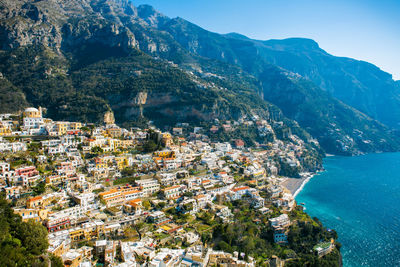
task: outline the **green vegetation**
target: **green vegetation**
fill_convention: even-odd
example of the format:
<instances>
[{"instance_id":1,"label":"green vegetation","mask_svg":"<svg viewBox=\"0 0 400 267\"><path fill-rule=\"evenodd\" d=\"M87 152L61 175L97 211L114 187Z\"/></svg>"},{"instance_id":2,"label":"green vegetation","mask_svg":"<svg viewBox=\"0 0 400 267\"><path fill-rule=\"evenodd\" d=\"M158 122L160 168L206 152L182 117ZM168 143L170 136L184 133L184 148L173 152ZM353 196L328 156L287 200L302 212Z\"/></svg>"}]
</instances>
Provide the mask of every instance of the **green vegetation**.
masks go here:
<instances>
[{"instance_id":1,"label":"green vegetation","mask_svg":"<svg viewBox=\"0 0 400 267\"><path fill-rule=\"evenodd\" d=\"M23 92L17 87L13 85L6 79L4 79L0 78L0 103L2 103L2 105L0 105L0 112L4 113L5 112L14 112L18 111L22 109L28 105Z\"/></svg>"},{"instance_id":2,"label":"green vegetation","mask_svg":"<svg viewBox=\"0 0 400 267\"><path fill-rule=\"evenodd\" d=\"M0 266L48 266L47 259L46 250L48 246L47 231L41 224L31 221L23 222L21 217L14 213L8 202L4 199L4 195L0 195ZM60 259L52 255L50 258L53 265L51 266L60 266Z\"/></svg>"},{"instance_id":3,"label":"green vegetation","mask_svg":"<svg viewBox=\"0 0 400 267\"><path fill-rule=\"evenodd\" d=\"M119 178L114 180L113 183L115 185L122 185L120 184L124 185L127 184L132 183L136 180L140 179L140 177L125 177L123 178Z\"/></svg>"},{"instance_id":4,"label":"green vegetation","mask_svg":"<svg viewBox=\"0 0 400 267\"><path fill-rule=\"evenodd\" d=\"M104 152L102 148L98 146L96 146L92 148L91 151L92 153L97 154L102 154Z\"/></svg>"},{"instance_id":5,"label":"green vegetation","mask_svg":"<svg viewBox=\"0 0 400 267\"><path fill-rule=\"evenodd\" d=\"M275 139L273 134L261 137L259 134L256 126L249 126L241 125L233 128L235 129L231 132L227 132L222 129L215 133L207 132L212 140L217 140L220 142L229 142L235 139L242 139L247 147L254 146L254 142L265 143L271 142Z\"/></svg>"},{"instance_id":6,"label":"green vegetation","mask_svg":"<svg viewBox=\"0 0 400 267\"><path fill-rule=\"evenodd\" d=\"M33 195L34 196L40 195L44 193L46 190L46 185L44 181L39 182L35 187L32 187Z\"/></svg>"},{"instance_id":7,"label":"green vegetation","mask_svg":"<svg viewBox=\"0 0 400 267\"><path fill-rule=\"evenodd\" d=\"M246 255L254 257L260 265L272 256L275 255L283 259L290 259L290 266L339 266L339 254L337 250L331 254L319 259L317 255L313 252L313 247L322 240L330 241L331 238L337 239L337 235L335 231L325 229L322 225L316 218L312 219L305 213L300 210L294 210L289 215L293 223L289 229L288 245L279 245L274 243L273 238L273 230L268 221L270 215L262 215L253 209L245 201L234 201L232 208L235 210L233 222L228 223L224 223L219 219L213 219L209 213L198 214L198 218L203 224L213 226L212 237L209 241L215 248L229 252L237 251L246 253ZM340 243L336 246L340 248Z\"/></svg>"},{"instance_id":8,"label":"green vegetation","mask_svg":"<svg viewBox=\"0 0 400 267\"><path fill-rule=\"evenodd\" d=\"M218 76L212 79L217 81L219 76L229 79L220 79L219 85L232 81L251 86L256 93L263 96L264 100L274 104L281 109L284 116L296 120L301 127L317 138L324 149L329 153L350 155L363 152L399 150L400 144L396 135L389 128L365 115L361 111L392 126L399 120L399 111L398 84L386 73L380 71L374 66L354 60L333 57L318 47L314 41L298 38L283 40L258 41L236 34L221 35L209 32L183 19L172 19L167 23L162 23L157 29L168 32L181 46L204 59L196 59L203 72L209 72ZM282 115L278 111L270 114L276 118ZM143 19L148 20L150 16L146 11ZM193 40L197 40L195 51L193 47ZM334 68L325 68L328 64ZM189 66L196 65L190 62Z\"/></svg>"},{"instance_id":9,"label":"green vegetation","mask_svg":"<svg viewBox=\"0 0 400 267\"><path fill-rule=\"evenodd\" d=\"M150 140L146 142L143 147L143 152L148 153L153 152L157 150L158 150L159 146L152 140Z\"/></svg>"}]
</instances>

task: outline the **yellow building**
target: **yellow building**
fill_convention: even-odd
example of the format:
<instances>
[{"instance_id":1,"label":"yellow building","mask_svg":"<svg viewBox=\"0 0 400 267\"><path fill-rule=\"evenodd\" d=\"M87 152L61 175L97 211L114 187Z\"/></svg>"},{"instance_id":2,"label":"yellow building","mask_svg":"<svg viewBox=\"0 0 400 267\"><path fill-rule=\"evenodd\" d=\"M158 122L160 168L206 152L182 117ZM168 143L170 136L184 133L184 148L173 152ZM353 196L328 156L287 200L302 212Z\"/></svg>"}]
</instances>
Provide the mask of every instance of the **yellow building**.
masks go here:
<instances>
[{"instance_id":1,"label":"yellow building","mask_svg":"<svg viewBox=\"0 0 400 267\"><path fill-rule=\"evenodd\" d=\"M38 109L31 107L26 109L25 109L23 113L23 117L34 118L41 118L42 116L42 110L40 106L39 109Z\"/></svg>"},{"instance_id":2,"label":"yellow building","mask_svg":"<svg viewBox=\"0 0 400 267\"><path fill-rule=\"evenodd\" d=\"M143 208L141 199L139 197L138 199L134 199L127 202L123 207L124 211L128 213L142 214L141 213Z\"/></svg>"},{"instance_id":3,"label":"yellow building","mask_svg":"<svg viewBox=\"0 0 400 267\"><path fill-rule=\"evenodd\" d=\"M130 200L135 199L142 197L143 193L140 189L139 187L125 186L123 187L119 187L113 188L108 191L99 193L99 197L104 201L107 207L115 206L117 205L121 205Z\"/></svg>"},{"instance_id":4,"label":"yellow building","mask_svg":"<svg viewBox=\"0 0 400 267\"><path fill-rule=\"evenodd\" d=\"M46 184L56 185L61 183L65 181L67 177L65 176L55 175L50 176L46 177Z\"/></svg>"},{"instance_id":5,"label":"yellow building","mask_svg":"<svg viewBox=\"0 0 400 267\"><path fill-rule=\"evenodd\" d=\"M101 222L91 222L85 223L80 227L74 228L69 231L69 234L72 241L78 241L85 240L89 241L93 239L97 239L102 235L104 234L104 223L100 221Z\"/></svg>"},{"instance_id":6,"label":"yellow building","mask_svg":"<svg viewBox=\"0 0 400 267\"><path fill-rule=\"evenodd\" d=\"M27 199L26 204L27 208L35 208L42 207L43 205L43 198L41 196L38 196L34 197Z\"/></svg>"},{"instance_id":7,"label":"yellow building","mask_svg":"<svg viewBox=\"0 0 400 267\"><path fill-rule=\"evenodd\" d=\"M104 158L95 158L94 162L95 161L96 170L97 169L104 169L108 167L107 162Z\"/></svg>"},{"instance_id":8,"label":"yellow building","mask_svg":"<svg viewBox=\"0 0 400 267\"><path fill-rule=\"evenodd\" d=\"M72 131L76 131L81 129L82 127L82 123L78 122L71 122L69 125L69 130Z\"/></svg>"},{"instance_id":9,"label":"yellow building","mask_svg":"<svg viewBox=\"0 0 400 267\"><path fill-rule=\"evenodd\" d=\"M56 122L56 131L58 136L59 136L63 135L67 133L68 125L68 123L66 122Z\"/></svg>"},{"instance_id":10,"label":"yellow building","mask_svg":"<svg viewBox=\"0 0 400 267\"><path fill-rule=\"evenodd\" d=\"M25 209L14 209L14 213L15 213L21 216L23 221L26 222L30 220L32 220L36 222L38 222L46 220L48 215L48 210L44 209L38 209L29 208Z\"/></svg>"},{"instance_id":11,"label":"yellow building","mask_svg":"<svg viewBox=\"0 0 400 267\"><path fill-rule=\"evenodd\" d=\"M43 196L38 196L27 199L26 204L27 208L45 208L50 205L52 201L56 199L56 196L54 195L45 195Z\"/></svg>"},{"instance_id":12,"label":"yellow building","mask_svg":"<svg viewBox=\"0 0 400 267\"><path fill-rule=\"evenodd\" d=\"M120 147L123 147L124 145L123 140L115 139L110 139L109 141L109 145L114 149L112 150L116 150Z\"/></svg>"},{"instance_id":13,"label":"yellow building","mask_svg":"<svg viewBox=\"0 0 400 267\"><path fill-rule=\"evenodd\" d=\"M65 246L65 242L61 242L56 246L52 246L49 248L49 252L50 252L56 256L60 257L70 249L70 246L66 245Z\"/></svg>"},{"instance_id":14,"label":"yellow building","mask_svg":"<svg viewBox=\"0 0 400 267\"><path fill-rule=\"evenodd\" d=\"M11 135L12 132L10 128L9 130L9 128L5 126L0 122L0 136L6 136Z\"/></svg>"},{"instance_id":15,"label":"yellow building","mask_svg":"<svg viewBox=\"0 0 400 267\"><path fill-rule=\"evenodd\" d=\"M108 177L109 175L109 170L106 168L102 168L104 169L97 169L92 171L91 173L95 179L104 179Z\"/></svg>"},{"instance_id":16,"label":"yellow building","mask_svg":"<svg viewBox=\"0 0 400 267\"><path fill-rule=\"evenodd\" d=\"M128 157L122 156L118 157L116 157L115 160L116 164L118 169L121 170L125 168L129 167L129 162L127 158Z\"/></svg>"},{"instance_id":17,"label":"yellow building","mask_svg":"<svg viewBox=\"0 0 400 267\"><path fill-rule=\"evenodd\" d=\"M168 150L164 150L162 151L158 151L154 152L154 156L156 157L167 158L171 158L175 159L175 151Z\"/></svg>"},{"instance_id":18,"label":"yellow building","mask_svg":"<svg viewBox=\"0 0 400 267\"><path fill-rule=\"evenodd\" d=\"M164 146L169 146L173 145L173 141L172 137L170 133L163 133L162 136L162 142Z\"/></svg>"},{"instance_id":19,"label":"yellow building","mask_svg":"<svg viewBox=\"0 0 400 267\"><path fill-rule=\"evenodd\" d=\"M79 253L75 251L69 251L62 256L63 263L65 267L79 267L81 263L83 260L83 256Z\"/></svg>"},{"instance_id":20,"label":"yellow building","mask_svg":"<svg viewBox=\"0 0 400 267\"><path fill-rule=\"evenodd\" d=\"M116 137L120 137L122 135L122 131L121 128L116 128L117 127L113 128L110 128L106 129L106 134L107 136L115 138Z\"/></svg>"},{"instance_id":21,"label":"yellow building","mask_svg":"<svg viewBox=\"0 0 400 267\"><path fill-rule=\"evenodd\" d=\"M84 229L83 229L79 227L78 228L72 229L69 231L70 237L72 241L77 241L84 240L85 238L85 233Z\"/></svg>"}]
</instances>

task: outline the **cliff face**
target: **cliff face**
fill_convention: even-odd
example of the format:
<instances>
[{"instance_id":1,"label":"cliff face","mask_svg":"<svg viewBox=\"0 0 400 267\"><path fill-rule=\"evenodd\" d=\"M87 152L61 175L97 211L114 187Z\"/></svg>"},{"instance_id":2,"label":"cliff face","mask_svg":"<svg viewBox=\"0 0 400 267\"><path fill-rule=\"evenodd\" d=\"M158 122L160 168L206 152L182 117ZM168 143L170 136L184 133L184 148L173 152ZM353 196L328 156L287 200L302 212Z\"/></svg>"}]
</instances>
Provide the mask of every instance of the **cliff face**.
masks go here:
<instances>
[{"instance_id":1,"label":"cliff face","mask_svg":"<svg viewBox=\"0 0 400 267\"><path fill-rule=\"evenodd\" d=\"M222 35L209 32L180 18L170 19L148 6L134 7L129 0L42 0L35 1L20 0L3 0L0 9L0 71L3 75L1 92L9 92L9 100L1 108L2 112L16 110L28 105L48 106L48 114L54 118L93 121L102 121L102 115L111 107L118 123L134 124L146 118L167 126L179 121L199 122L220 119L236 119L258 115L269 120L286 120L285 116L297 121L323 143L326 150L331 153L352 154L362 152L398 150L400 144L387 127L341 102L323 88L313 84L308 76L304 77L272 64L265 47L277 50L281 47L261 43L236 34ZM318 45L311 41L303 41L299 47L317 49ZM302 129L296 132L307 139L307 135Z\"/></svg>"},{"instance_id":2,"label":"cliff face","mask_svg":"<svg viewBox=\"0 0 400 267\"><path fill-rule=\"evenodd\" d=\"M328 152L336 154L356 154L360 152L389 151L393 148L398 146L397 136L384 123L393 126L400 116L395 115L400 111L399 91L389 75L385 74L371 64L331 56L321 49L315 41L307 39L295 38L284 40L259 41L250 39L242 35L236 34L221 35L207 31L181 18L167 19L154 10L147 6L138 6L138 16L153 27L171 34L177 42L191 53L236 65L256 78L259 82L259 94L264 99L276 105L283 111L284 115L296 121L320 141L323 146ZM368 79L378 86L366 83ZM356 71L352 71L352 65Z\"/></svg>"},{"instance_id":3,"label":"cliff face","mask_svg":"<svg viewBox=\"0 0 400 267\"><path fill-rule=\"evenodd\" d=\"M151 28L145 21L138 17L137 10L128 0L72 0L60 1L54 0L26 1L5 1L1 8L0 38L1 42L1 70L4 74L4 84L1 89L5 91L15 88L12 98L22 104L13 106L5 104L1 107L4 112L19 109L29 104L49 106L49 116L62 119L79 119L89 121L102 121L102 115L110 106L115 112L118 123L135 122L143 117L167 124L183 120L197 121L218 119L236 119L251 113L259 114L268 119L268 110L271 105L263 103L261 99L252 103L244 98L259 98L252 88L243 88L243 84L236 83L237 89L231 90L232 84L222 84L222 80L214 81L183 70L171 62L144 54L159 55L180 63L186 58L192 58L170 35ZM246 91L248 96L239 96L235 90ZM232 103L231 99L235 99L236 103ZM244 99L242 104L238 99Z\"/></svg>"},{"instance_id":4,"label":"cliff face","mask_svg":"<svg viewBox=\"0 0 400 267\"><path fill-rule=\"evenodd\" d=\"M84 1L74 0L58 1L54 0L36 1L21 1L5 0L1 12L3 22L0 28L0 38L3 50L8 50L24 46L33 45L42 45L53 48L59 51L65 47L72 47L85 41L90 40L113 46L130 47L136 47L137 43L133 34L126 28L122 24L117 14L129 16L134 20L136 13L135 7L127 1Z\"/></svg>"},{"instance_id":5,"label":"cliff face","mask_svg":"<svg viewBox=\"0 0 400 267\"><path fill-rule=\"evenodd\" d=\"M393 79L391 75L381 70L372 64L365 62L349 58L337 57L329 54L320 48L317 43L310 40L298 38L292 38L284 40L256 41L260 48L261 54L270 62L278 65L290 71L295 72L312 81L321 88L329 93L336 98L375 119L385 124L396 128L400 128L400 88Z\"/></svg>"}]
</instances>

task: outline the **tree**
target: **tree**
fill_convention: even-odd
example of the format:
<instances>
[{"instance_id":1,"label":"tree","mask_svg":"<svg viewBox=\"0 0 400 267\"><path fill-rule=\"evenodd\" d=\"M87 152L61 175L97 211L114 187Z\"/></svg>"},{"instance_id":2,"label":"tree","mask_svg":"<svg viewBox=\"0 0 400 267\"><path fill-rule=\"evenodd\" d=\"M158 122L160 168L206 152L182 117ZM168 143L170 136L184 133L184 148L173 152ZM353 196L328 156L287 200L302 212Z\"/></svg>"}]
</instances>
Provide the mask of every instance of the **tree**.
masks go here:
<instances>
[{"instance_id":1,"label":"tree","mask_svg":"<svg viewBox=\"0 0 400 267\"><path fill-rule=\"evenodd\" d=\"M39 266L41 260L41 256L45 253L48 246L47 231L45 227L38 223L31 221L27 222L23 222L21 217L13 212L13 210L5 199L4 194L0 194L0 266Z\"/></svg>"},{"instance_id":2,"label":"tree","mask_svg":"<svg viewBox=\"0 0 400 267\"><path fill-rule=\"evenodd\" d=\"M217 249L232 253L233 251L232 247L227 243L224 241L220 241L217 245Z\"/></svg>"},{"instance_id":3,"label":"tree","mask_svg":"<svg viewBox=\"0 0 400 267\"><path fill-rule=\"evenodd\" d=\"M201 235L201 240L203 244L205 244L209 243L212 239L212 234L209 232L203 232Z\"/></svg>"},{"instance_id":4,"label":"tree","mask_svg":"<svg viewBox=\"0 0 400 267\"><path fill-rule=\"evenodd\" d=\"M126 238L130 239L133 238L136 234L138 232L131 227L129 226L124 229L124 234Z\"/></svg>"},{"instance_id":5,"label":"tree","mask_svg":"<svg viewBox=\"0 0 400 267\"><path fill-rule=\"evenodd\" d=\"M38 255L42 254L46 250L48 246L47 231L45 227L38 223L31 220L26 223L22 223L17 231L17 236L22 242L22 246L25 247L27 252L34 255Z\"/></svg>"},{"instance_id":6,"label":"tree","mask_svg":"<svg viewBox=\"0 0 400 267\"><path fill-rule=\"evenodd\" d=\"M29 144L28 149L33 152L38 153L42 146L41 147L41 143L37 142L33 142Z\"/></svg>"},{"instance_id":7,"label":"tree","mask_svg":"<svg viewBox=\"0 0 400 267\"><path fill-rule=\"evenodd\" d=\"M157 144L152 140L150 140L146 142L143 147L143 151L147 153L153 152L157 150L158 148Z\"/></svg>"},{"instance_id":8,"label":"tree","mask_svg":"<svg viewBox=\"0 0 400 267\"><path fill-rule=\"evenodd\" d=\"M53 254L50 255L51 267L64 267L64 265L62 259L60 257L56 256Z\"/></svg>"},{"instance_id":9,"label":"tree","mask_svg":"<svg viewBox=\"0 0 400 267\"><path fill-rule=\"evenodd\" d=\"M166 204L165 202L158 202L160 203L156 203L158 204L156 205L159 210L161 210L165 208Z\"/></svg>"},{"instance_id":10,"label":"tree","mask_svg":"<svg viewBox=\"0 0 400 267\"><path fill-rule=\"evenodd\" d=\"M90 127L84 126L80 128L81 131L86 132L90 132L91 129L89 128Z\"/></svg>"},{"instance_id":11,"label":"tree","mask_svg":"<svg viewBox=\"0 0 400 267\"><path fill-rule=\"evenodd\" d=\"M151 205L149 201L147 200L145 200L145 202L144 200L142 204L145 209L148 210L151 208Z\"/></svg>"},{"instance_id":12,"label":"tree","mask_svg":"<svg viewBox=\"0 0 400 267\"><path fill-rule=\"evenodd\" d=\"M139 222L135 224L134 223L134 227L139 237L139 240L143 239L142 238L141 230L144 228L144 224L143 222Z\"/></svg>"},{"instance_id":13,"label":"tree","mask_svg":"<svg viewBox=\"0 0 400 267\"><path fill-rule=\"evenodd\" d=\"M33 195L36 196L44 193L46 189L45 188L45 182L41 181L42 182L39 182L36 186L32 188L33 192Z\"/></svg>"},{"instance_id":14,"label":"tree","mask_svg":"<svg viewBox=\"0 0 400 267\"><path fill-rule=\"evenodd\" d=\"M98 154L102 154L104 152L102 148L98 146L96 146L92 148L91 151L93 153Z\"/></svg>"},{"instance_id":15,"label":"tree","mask_svg":"<svg viewBox=\"0 0 400 267\"><path fill-rule=\"evenodd\" d=\"M124 168L121 172L122 176L126 177L127 176L132 176L137 172L135 167L128 167Z\"/></svg>"}]
</instances>

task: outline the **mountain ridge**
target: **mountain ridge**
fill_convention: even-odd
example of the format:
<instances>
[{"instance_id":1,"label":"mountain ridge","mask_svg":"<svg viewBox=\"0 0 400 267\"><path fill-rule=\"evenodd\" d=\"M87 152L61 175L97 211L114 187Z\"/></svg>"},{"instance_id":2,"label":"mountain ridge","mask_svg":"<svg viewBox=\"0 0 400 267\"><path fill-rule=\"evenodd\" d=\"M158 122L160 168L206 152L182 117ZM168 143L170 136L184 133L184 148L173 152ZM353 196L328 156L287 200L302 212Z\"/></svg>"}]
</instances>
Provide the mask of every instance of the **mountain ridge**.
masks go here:
<instances>
[{"instance_id":1,"label":"mountain ridge","mask_svg":"<svg viewBox=\"0 0 400 267\"><path fill-rule=\"evenodd\" d=\"M254 40L239 34L230 34L222 34L218 36L243 42L242 45L246 46L245 42L250 43L253 50L246 53L241 50L244 60L256 53L260 57L264 58L267 62L299 74L309 79L341 101L392 127L398 128L400 125L400 98L399 100L400 89L397 83L392 79L392 75L383 71L378 67L365 61L357 60L347 57L335 57L319 47L318 43L313 40L305 38L290 38L279 40ZM174 33L179 24L186 24L185 29L189 26L193 27L193 24L184 20L170 19L170 24L176 24L171 30L164 23L161 29L168 31L177 38L178 33ZM212 52L203 53L204 56L213 56L221 60L228 60L234 64L242 63L239 55L220 57L221 52L217 55L213 55ZM186 48L194 52L199 52L191 46L186 45ZM232 47L228 47L226 52L232 52ZM198 40L191 40L192 44L198 42ZM374 102L374 99L383 100ZM202 29L196 25L198 30ZM331 65L332 70L328 69ZM225 47L230 45L225 44Z\"/></svg>"},{"instance_id":2,"label":"mountain ridge","mask_svg":"<svg viewBox=\"0 0 400 267\"><path fill-rule=\"evenodd\" d=\"M202 56L212 58L241 66L247 72L254 75L262 82L264 82L259 74L265 74L267 70L276 69L272 72L279 73L280 67L276 68L265 58L259 56L258 47L260 45L258 41L240 37L240 39L223 36L215 33L209 32L194 24L181 19L171 19L169 23L163 24L160 30L167 31L174 36L179 43L191 52L199 54ZM327 109L321 103L326 102L330 99L330 101L336 101L332 95L323 93L324 90L320 90L320 102L317 106L322 110ZM363 128L369 128L370 126L353 124L342 137L347 139L346 134L353 138L358 137L352 133L353 128L359 131L363 131ZM273 102L277 99L268 98L267 92L273 88L266 88L267 91L264 90L264 99L278 105L281 109L285 110L285 104L289 102L289 98L285 103ZM300 39L304 43L309 47L319 47L315 41L307 39ZM308 116L311 118L320 117L322 120L317 124L327 124L327 120L317 114L320 112L318 111L312 116ZM383 131L390 132L388 128L378 123L373 122L375 126ZM349 108L341 108L341 112L346 110L346 113L354 113L353 116L357 116L353 109ZM291 38L288 42L298 41L299 38ZM332 154L337 148L331 148L327 148ZM363 143L370 141L367 139L358 144L364 145ZM283 97L289 96L282 93L279 97ZM345 105L345 103L335 105L338 107ZM296 116L290 117L292 119L297 120ZM367 121L373 121L364 116ZM325 113L331 113L333 112L322 111ZM333 118L336 115L332 114ZM388 133L389 137L392 134ZM292 75L296 75L294 72ZM310 95L308 98L312 98Z\"/></svg>"},{"instance_id":3,"label":"mountain ridge","mask_svg":"<svg viewBox=\"0 0 400 267\"><path fill-rule=\"evenodd\" d=\"M2 59L1 71L9 82L27 96L25 102L21 99L21 103L40 105L54 103L49 110L57 118L72 118L76 116L87 121L99 121L102 113L111 107L116 112L119 123L127 123L142 113L150 119L172 123L177 119L192 115L203 120L238 118L245 114L251 115L253 109L265 110L265 116L271 116L268 110L277 110L270 102L286 112L271 117L298 119L316 137L323 138L330 122L335 121L336 126L327 137L331 145L324 147L329 153L354 154L365 152L397 150L400 146L390 129L340 102L312 83L304 83L302 77L294 72L271 63L259 54L259 42L234 35L225 36L210 32L181 18L170 19L149 6L134 7L129 1L81 0L70 0L64 1L44 0L33 3L22 1L4 1L9 4L1 8L1 15L6 18L0 24L1 55ZM284 105L293 101L296 96L308 100L305 105L299 105L295 113ZM166 103L150 101L142 106L137 104L137 95L147 92L149 99L162 99ZM325 103L334 103L332 109L324 108ZM24 73L19 77L12 75L11 71ZM350 139L350 143L344 150L342 143ZM333 119L343 112L343 120ZM40 53L33 59L25 56ZM309 127L310 123L324 127ZM388 144L381 144L380 139L386 140ZM30 68L22 68L22 61ZM210 93L210 101L203 97ZM184 108L178 111L178 102ZM171 83L164 83L162 79L167 79ZM351 123L355 117L359 123ZM85 112L79 110L86 105ZM208 93L201 96L201 90ZM241 52L246 56L237 57ZM181 91L181 83L186 84ZM362 134L354 134L355 129ZM283 92L296 92L291 95Z\"/></svg>"}]
</instances>

